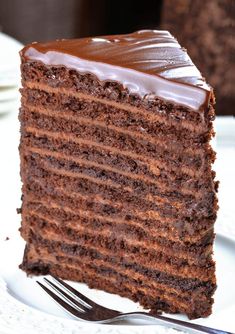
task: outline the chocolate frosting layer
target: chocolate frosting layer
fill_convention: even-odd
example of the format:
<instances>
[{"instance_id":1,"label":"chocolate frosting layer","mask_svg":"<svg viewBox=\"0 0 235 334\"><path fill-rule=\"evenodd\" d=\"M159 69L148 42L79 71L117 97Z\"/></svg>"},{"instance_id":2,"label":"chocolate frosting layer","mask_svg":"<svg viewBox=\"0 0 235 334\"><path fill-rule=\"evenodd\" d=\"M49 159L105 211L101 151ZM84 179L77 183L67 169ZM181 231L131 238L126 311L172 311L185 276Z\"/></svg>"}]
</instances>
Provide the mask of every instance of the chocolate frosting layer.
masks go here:
<instances>
[{"instance_id":1,"label":"chocolate frosting layer","mask_svg":"<svg viewBox=\"0 0 235 334\"><path fill-rule=\"evenodd\" d=\"M201 74L192 62L185 49L181 48L176 40L168 31L146 30L142 30L131 34L107 36L67 40L57 40L52 42L42 43L33 43L25 47L21 52L21 56L24 61L40 61L47 65L62 65L68 68L74 69L82 73L91 73L97 76L100 81L115 81L120 83L132 93L137 94L143 98L150 98L159 97L188 107L197 110L208 105L212 89L204 80Z\"/></svg>"}]
</instances>

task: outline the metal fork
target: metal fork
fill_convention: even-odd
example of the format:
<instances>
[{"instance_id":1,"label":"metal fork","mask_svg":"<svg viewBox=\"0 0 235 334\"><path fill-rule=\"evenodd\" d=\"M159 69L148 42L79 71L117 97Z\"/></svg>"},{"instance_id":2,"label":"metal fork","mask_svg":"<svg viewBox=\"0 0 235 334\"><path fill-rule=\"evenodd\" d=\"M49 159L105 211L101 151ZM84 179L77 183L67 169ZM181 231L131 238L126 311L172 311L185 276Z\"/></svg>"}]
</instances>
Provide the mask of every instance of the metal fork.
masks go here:
<instances>
[{"instance_id":1,"label":"metal fork","mask_svg":"<svg viewBox=\"0 0 235 334\"><path fill-rule=\"evenodd\" d=\"M152 315L146 312L137 312L123 313L116 310L110 309L100 305L91 300L60 279L52 276L54 283L46 278L44 280L50 288L38 281L37 282L58 304L68 312L80 320L98 323L106 324L129 319L138 319L156 321L157 324L168 327L193 333L228 334L232 334L232 333L192 323L174 319L168 317L157 315ZM53 289L56 293L52 291Z\"/></svg>"}]
</instances>

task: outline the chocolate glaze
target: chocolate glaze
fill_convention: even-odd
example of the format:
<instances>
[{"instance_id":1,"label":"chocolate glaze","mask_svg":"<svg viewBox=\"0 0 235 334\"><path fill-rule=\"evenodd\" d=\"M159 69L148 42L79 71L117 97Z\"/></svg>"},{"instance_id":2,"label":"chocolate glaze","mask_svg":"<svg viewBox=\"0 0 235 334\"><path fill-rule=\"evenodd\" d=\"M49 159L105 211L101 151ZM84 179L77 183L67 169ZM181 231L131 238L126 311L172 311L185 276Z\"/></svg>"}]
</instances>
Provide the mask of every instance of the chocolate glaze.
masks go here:
<instances>
[{"instance_id":1,"label":"chocolate glaze","mask_svg":"<svg viewBox=\"0 0 235 334\"><path fill-rule=\"evenodd\" d=\"M159 97L180 104L184 105L194 110L198 110L208 105L212 91L211 87L206 83L200 73L187 54L186 50L182 48L170 33L166 31L148 30L143 30L130 34L68 40L57 40L52 42L42 43L33 43L25 47L21 52L22 61L40 61L47 65L61 65L78 71L82 73L91 73L97 76L100 81L114 81L119 82L133 94L137 94L143 98L150 98Z\"/></svg>"}]
</instances>

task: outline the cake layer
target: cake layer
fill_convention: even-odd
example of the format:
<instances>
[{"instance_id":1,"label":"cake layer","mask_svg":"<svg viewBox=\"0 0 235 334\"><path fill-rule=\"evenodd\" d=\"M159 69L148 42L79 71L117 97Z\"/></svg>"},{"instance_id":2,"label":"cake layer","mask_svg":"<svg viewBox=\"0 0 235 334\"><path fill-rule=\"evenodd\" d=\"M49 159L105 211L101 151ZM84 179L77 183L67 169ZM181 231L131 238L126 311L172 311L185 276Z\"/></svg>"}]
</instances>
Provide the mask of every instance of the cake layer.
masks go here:
<instances>
[{"instance_id":1,"label":"cake layer","mask_svg":"<svg viewBox=\"0 0 235 334\"><path fill-rule=\"evenodd\" d=\"M157 159L151 158L151 154L149 152L149 156L143 155L137 153L133 153L129 151L117 148L113 146L103 144L102 141L100 142L84 139L81 137L77 137L68 133L64 135L62 132L58 132L45 130L38 128L28 126L22 129L23 136L27 136L30 134L37 137L41 137L65 141L68 143L83 144L88 145L92 148L98 148L102 150L109 151L112 153L124 156L136 160L140 160L141 162L148 163L151 169L155 166L158 168L161 167L171 172L172 170L174 173L179 172L191 176L195 177L202 176L206 172L210 172L211 168L210 165L205 164L204 168L198 169L192 169L187 166L181 165L179 169L179 164L176 162L172 165L169 164L167 160L165 161L162 160L161 162ZM208 156L209 160L213 157L209 157Z\"/></svg>"},{"instance_id":2,"label":"cake layer","mask_svg":"<svg viewBox=\"0 0 235 334\"><path fill-rule=\"evenodd\" d=\"M213 231L207 233L205 236L195 243L181 242L162 237L154 237L148 234L148 238L143 237L143 234L139 235L135 235L134 231L132 231L130 226L128 235L124 237L120 230L116 230L118 226L113 224L112 228L108 227L99 230L99 235L97 235L96 229L87 227L89 226L79 224L79 220L76 226L72 227L62 226L54 219L47 221L44 216L40 217L40 214L33 212L25 212L22 215L29 218L24 218L22 224L22 233L27 240L31 226L35 228L35 230L42 228L51 229L51 233L56 233L55 228L57 227L58 231L64 229L63 235L67 233L67 237L72 241L70 242L89 243L102 247L111 248L114 252L124 248L130 249L134 244L133 253L140 252L136 247L140 247L145 254L147 250L151 252L158 251L168 255L191 261L191 263L204 264L206 259L207 262L212 253L212 243L214 238ZM202 245L204 249L202 250Z\"/></svg>"},{"instance_id":3,"label":"cake layer","mask_svg":"<svg viewBox=\"0 0 235 334\"><path fill-rule=\"evenodd\" d=\"M191 200L194 198L199 199L205 196L205 190L211 187L212 182L211 178L202 181L201 179L190 183L191 179L186 183L179 177L174 179L170 177L168 179L163 175L161 175L161 171L159 169L159 174L152 174L154 178L142 173L133 173L133 171L123 171L117 168L104 163L98 163L95 158L87 160L76 156L75 157L70 154L59 153L59 152L37 147L39 145L31 146L28 144L24 150L24 158L27 162L31 154L31 159L41 158L44 166L46 166L62 169L74 173L83 171L85 175L93 175L97 174L98 178L102 176L104 180L110 179L115 182L119 182L125 186L130 182L135 189L141 187L142 191L147 185L151 192L151 187L161 188L161 191L170 193L171 192L177 192L177 198L185 197L186 200ZM25 144L30 142L27 137ZM135 171L139 172L139 170L135 167Z\"/></svg>"},{"instance_id":4,"label":"cake layer","mask_svg":"<svg viewBox=\"0 0 235 334\"><path fill-rule=\"evenodd\" d=\"M101 263L98 267L95 263L91 265L87 263L81 264L81 260L77 260L76 263L71 263L70 257L66 262L66 258L62 256L55 256L46 254L45 250L42 249L40 253L46 265L53 266L60 260L62 268L66 265L68 272L82 268L83 268L85 272L91 272L97 275L98 273L98 278L117 279L122 279L130 288L134 290L138 287L143 291L145 295L151 295L155 298L164 295L165 299L173 305L187 305L189 299L199 302L204 302L208 301L208 296L202 293L209 287L203 285L193 292L191 298L188 292L175 292L176 290L169 285L165 284L159 284L153 281L146 280L146 278L136 272L132 272L132 276L125 274L126 270L122 272L117 271L113 268L108 265L101 265ZM33 264L32 260L29 262L29 266L33 267L34 263L38 261L38 256ZM212 292L214 287L211 287ZM202 294L199 296L200 292Z\"/></svg>"},{"instance_id":5,"label":"cake layer","mask_svg":"<svg viewBox=\"0 0 235 334\"><path fill-rule=\"evenodd\" d=\"M179 171L171 171L167 170L162 166L147 163L122 154L122 153L111 152L109 148L105 148L91 146L87 143L76 143L55 138L49 138L42 134L40 136L37 132L36 136L28 132L23 135L22 142L27 149L31 147L34 149L40 149L48 151L51 151L50 155L60 157L74 162L79 161L93 162L97 163L103 167L107 166L120 173L124 173L132 174L135 178L138 175L146 177L153 181L163 182L169 187L175 184L177 185L177 189L181 189L181 193L190 194L194 193L196 195L200 190L204 191L211 188L213 189L213 184L212 180L214 176L214 172L209 176L206 172L197 179L189 175L182 172L179 175ZM187 168L186 172L191 172ZM215 183L215 188L217 187L217 183Z\"/></svg>"},{"instance_id":6,"label":"cake layer","mask_svg":"<svg viewBox=\"0 0 235 334\"><path fill-rule=\"evenodd\" d=\"M190 264L186 261L178 261L177 254L171 259L163 252L153 251L155 245L163 244L167 250L168 243L166 238L153 237L147 236L148 241L142 236L136 235L131 227L117 230L115 225L110 228L106 228L98 231L102 239L98 240L95 247L97 254L93 259L97 258L112 263L130 266L136 267L143 266L143 271L145 270L150 272L155 270L164 272L167 274L176 276L180 278L184 277L206 281L210 280L213 276L214 268L214 262L208 258L207 263L202 263ZM94 245L88 241L85 243L81 243L87 231L87 237L94 235L93 229L78 220L75 226L66 224L64 225L59 225L56 219L48 219L47 217L37 213L29 212L24 218L25 222L22 226L22 234L28 238L33 240L37 236L44 240L48 246L54 243L57 245L52 252L57 248L70 255L78 256L81 244L89 253L89 249L94 249ZM149 263L145 257L141 258L130 251L132 247L128 247L129 253L124 253L122 248L117 248L115 252L110 248L103 247L108 244L108 242L109 237L115 242L117 240L117 246L123 242L130 246L134 239L136 244L140 244L144 248L152 248L153 257ZM197 252L197 243L193 248L190 244L191 249L195 248L195 255ZM63 235L63 244L61 244L61 235ZM210 236L207 236L207 242L210 242ZM119 234L122 235L125 233L123 240ZM178 242L172 242L175 247ZM179 251L183 249L180 244ZM204 244L206 239L204 238Z\"/></svg>"},{"instance_id":7,"label":"cake layer","mask_svg":"<svg viewBox=\"0 0 235 334\"><path fill-rule=\"evenodd\" d=\"M201 220L197 221L186 217L178 216L174 219L170 217L166 218L157 212L150 210L144 212L140 210L131 210L128 208L119 206L111 201L104 200L99 196L88 196L84 195L74 196L70 196L70 194L63 191L58 192L57 190L52 187L42 187L39 183L34 181L29 185L25 186L24 190L28 197L28 201L40 201L40 196L49 202L51 201L59 206L71 208L76 212L83 212L87 211L89 214L93 212L99 215L109 217L116 219L128 220L134 218L139 220L145 219L145 221L154 220L160 220L162 224L166 224L171 228L172 224L176 230L178 230L180 235L184 235L188 233L190 236L195 231L195 227ZM213 215L207 219L202 220L202 225L206 230L210 228L215 217Z\"/></svg>"},{"instance_id":8,"label":"cake layer","mask_svg":"<svg viewBox=\"0 0 235 334\"><path fill-rule=\"evenodd\" d=\"M74 125L73 133L77 136L77 127L87 127L89 132L89 127L108 130L120 136L120 135L130 139L135 140L137 144L144 141L148 145L158 146L170 152L196 158L197 157L201 158L202 154L206 151L208 155L208 158L214 159L214 153L208 143L201 143L199 148L195 147L195 146L191 139L187 142L184 137L180 138L177 133L168 140L166 137L163 141L163 137L155 134L151 135L146 133L144 128L139 128L138 131L122 126L113 125L103 121L97 120L87 117L69 115L69 112L58 112L50 109L31 106L32 105L26 105L21 109L20 119L23 125L25 121L30 126L37 126L37 122L32 122L38 119L41 114L42 116L42 121L46 121L45 123L53 122L59 123L60 127L63 127L64 125L73 123ZM182 141L186 143L182 146Z\"/></svg>"},{"instance_id":9,"label":"cake layer","mask_svg":"<svg viewBox=\"0 0 235 334\"><path fill-rule=\"evenodd\" d=\"M116 170L110 170L109 166L83 162L83 161L76 162L68 160L62 159L60 155L55 156L48 151L44 154L37 150L29 148L28 147L23 158L25 164L29 164L30 169L36 166L40 169L64 176L73 177L77 176L94 182L98 184L102 181L102 185L108 185L114 188L118 188L121 186L124 191L134 192L142 198L149 200L155 200L162 202L170 203L177 208L182 207L182 200L189 205L197 198L199 205L201 201L210 201L209 205L212 205L215 196L213 191L208 193L198 192L193 195L193 191L185 193L179 188L177 182L176 184L172 181L171 186L166 186L163 182L155 181L144 177L141 179L130 173L121 174ZM208 186L209 189L210 184Z\"/></svg>"},{"instance_id":10,"label":"cake layer","mask_svg":"<svg viewBox=\"0 0 235 334\"><path fill-rule=\"evenodd\" d=\"M200 155L194 155L175 151L168 150L158 143L150 142L146 139L141 138L125 133L114 130L106 126L101 126L96 124L90 123L86 120L84 122L80 119L76 122L63 119L58 117L56 118L35 112L28 111L27 115L29 118L27 122L27 127L31 127L42 130L59 134L63 132L63 136L69 135L74 137L75 139L81 137L86 140L98 143L127 152L131 152L137 155L143 156L163 162L167 161L170 164L176 168L181 168L181 166L198 169L202 169L210 164L214 159L213 153L208 151L206 155L202 161L202 151ZM22 111L21 121L24 121L23 115Z\"/></svg>"},{"instance_id":11,"label":"cake layer","mask_svg":"<svg viewBox=\"0 0 235 334\"><path fill-rule=\"evenodd\" d=\"M69 193L69 196L76 197L79 193L84 195L97 196L102 200L115 201L115 207L124 208L127 202L126 207L130 209L145 212L150 210L159 212L160 216L173 217L189 217L193 214L195 219L199 219L209 217L213 214L217 201L214 193L208 193L201 199L196 202L189 196L184 196L175 192L165 192L155 185L150 187L144 187L140 182L133 186L133 182L124 185L120 182L114 182L105 178L105 173L96 173L88 175L84 172L76 172L66 171L65 169L52 167L43 160L31 156L26 160L30 176L30 181L36 180L40 180L40 185L46 189L53 187L56 193ZM186 208L182 203L182 201L188 206Z\"/></svg>"},{"instance_id":12,"label":"cake layer","mask_svg":"<svg viewBox=\"0 0 235 334\"><path fill-rule=\"evenodd\" d=\"M48 217L53 220L56 219L59 225L66 226L64 225L70 224L75 227L80 224L94 228L103 229L111 226L118 231L125 231L129 229L133 230L141 236L145 237L149 234L154 237L159 236L169 236L170 239L176 241L181 241L194 243L202 239L205 235L213 227L213 220L207 220L196 222L190 222L184 221L179 218L175 220L164 217L159 219L147 219L139 217L136 217L132 214L126 215L123 219L119 216L105 216L99 215L91 210L72 210L68 207L63 206L63 208L51 200L43 199L38 200L40 201L32 200L24 203L22 210L26 212L33 212L41 214Z\"/></svg>"},{"instance_id":13,"label":"cake layer","mask_svg":"<svg viewBox=\"0 0 235 334\"><path fill-rule=\"evenodd\" d=\"M22 230L22 236L27 237L30 242L35 244L33 235L37 236L38 243L41 242L45 244L52 253L63 252L65 256L73 256L77 258L84 255L89 256L93 259L101 259L111 264L122 265L126 264L138 268L142 267L141 271L147 270L154 271L154 270L163 272L168 275L172 275L184 279L186 274L188 279L197 279L204 282L210 281L211 276L213 279L214 261L200 262L194 261L194 264L191 259L185 259L159 251L159 249L154 250L154 249L141 248L141 251L143 251L144 257L139 256L138 252L134 252L135 248L130 245L127 248L128 253L123 252L123 248L116 247L116 250L106 247L108 241L104 238L102 246L100 242L96 246L90 242L90 236L88 232L88 241L86 244L84 236L78 230L78 235L76 240L71 241L71 238L67 237L64 243L61 243L61 240L55 232L55 225L47 229L47 224L45 220L37 218L32 215L32 218L26 217L26 221L31 223L29 231ZM59 233L71 231L71 229L65 228L58 229ZM44 238L45 234L42 236L42 232L47 234L47 239ZM41 233L38 233L39 227L43 229ZM51 249L54 247L56 252Z\"/></svg>"},{"instance_id":14,"label":"cake layer","mask_svg":"<svg viewBox=\"0 0 235 334\"><path fill-rule=\"evenodd\" d=\"M36 215L30 213L25 215L21 231L22 236L29 242L33 242L30 236L33 230L38 236L41 229L47 231L51 235L56 232L56 225L61 233L67 233L67 243L71 245L67 249L75 252L76 248L79 255L79 246L87 246L87 248L92 248L96 247L112 254L117 254L117 252L121 252L124 257L124 247L128 253L131 260L138 262L139 258L143 258L142 262L144 262L144 258L149 259L148 265L157 263L166 259L168 263L173 265L194 266L198 266L199 268L208 267L213 267L213 263L211 260L212 249L211 244L205 244L205 253L200 252L199 248L191 247L191 249L186 252L182 248L178 250L177 249L178 242L173 242L164 244L164 238L158 239L158 242L152 240L139 242L138 240L133 243L134 237L126 237L124 241L120 236L118 239L118 233L115 234L115 227L113 235L109 234L101 233L101 236L97 236L94 232L95 231L88 228L88 233L84 232L86 228L66 227L59 227L54 223L48 222L44 219L40 218Z\"/></svg>"},{"instance_id":15,"label":"cake layer","mask_svg":"<svg viewBox=\"0 0 235 334\"><path fill-rule=\"evenodd\" d=\"M39 257L41 252L47 262L51 258L51 263L57 263L56 257L67 258L66 264L70 265L72 267L78 267L80 262L85 266L89 266L90 263L97 267L101 267L105 266L107 268L112 269L121 275L129 276L137 281L141 279L147 285L153 288L164 289L168 288L170 293L172 293L188 298L187 294L190 292L192 298L197 297L206 287L208 296L215 288L214 281L202 280L196 277L191 278L190 275L186 278L179 273L179 275L172 274L167 272L163 272L152 266L149 269L149 263L147 267L137 263L129 262L121 252L116 252L116 254L112 254L108 257L104 254L93 248L89 248L78 245L72 245L62 244L61 242L48 240L36 234L32 233L30 235L31 245L37 249L35 256ZM82 257L84 260L82 263L81 259Z\"/></svg>"},{"instance_id":16,"label":"cake layer","mask_svg":"<svg viewBox=\"0 0 235 334\"><path fill-rule=\"evenodd\" d=\"M213 204L209 202L208 205L209 208L214 206L215 204L213 206ZM215 198L214 194L212 193L211 192L210 198ZM97 174L98 173L93 170L93 174ZM104 180L105 174L104 176L104 172L102 172L103 178ZM139 189L137 190L140 190L140 188L139 184L138 187ZM91 169L90 172L92 172ZM142 189L141 189L142 191L144 190ZM199 205L200 207L200 202ZM100 174L99 172L98 174ZM168 193L167 195L169 195ZM133 144L134 146L134 143ZM210 215L210 212L209 213Z\"/></svg>"},{"instance_id":17,"label":"cake layer","mask_svg":"<svg viewBox=\"0 0 235 334\"><path fill-rule=\"evenodd\" d=\"M193 256L204 259L210 257L212 249L211 247L214 237L213 230L207 233L205 236L195 243L181 242L174 240L173 241L164 237L160 237L148 236L148 238L143 238L143 235L138 235L136 236L134 232L129 229L128 233L123 240L121 233L116 230L114 225L114 228L108 228L99 231L100 237L100 240L97 236L97 246L98 244L102 245L102 240L106 240L107 244L109 244L109 238L117 245L117 249L122 248L122 242L127 243L127 245L131 245L133 243L137 246L152 250L156 249L158 250L163 246L163 252L166 252L168 254L172 253L172 250L178 250L178 254L177 256L185 258L189 257L193 258ZM64 230L68 233L68 237L75 242L87 237L94 242L96 238L96 234L94 228L90 228L86 226L78 225L73 228L69 227L68 228L64 227ZM31 213L28 214L32 216L32 223L37 229L37 223L41 226L53 230L57 227L59 231L63 227L59 227L55 220L48 220L45 216L40 217L40 214ZM27 235L27 227L24 221L22 225L26 230L26 237ZM205 251L203 254L200 247L204 246ZM174 256L176 257L176 253Z\"/></svg>"},{"instance_id":18,"label":"cake layer","mask_svg":"<svg viewBox=\"0 0 235 334\"><path fill-rule=\"evenodd\" d=\"M38 198L37 195L48 197L60 205L65 205L69 207L73 207L75 209L81 209L90 211L90 210L94 211L98 214L110 216L119 216L124 217L130 214L130 212L135 216L141 218L152 219L159 218L160 214L156 211L152 210L138 210L138 208L130 210L130 208L126 206L123 207L119 205L112 200L104 200L101 196L97 195L82 195L78 193L72 195L71 197L71 192L67 192L60 189L56 189L52 186L46 185L46 184L42 186L41 182L34 179L29 181L31 182L25 184L24 189L23 189L27 195L33 198ZM190 219L187 220L190 221Z\"/></svg>"},{"instance_id":19,"label":"cake layer","mask_svg":"<svg viewBox=\"0 0 235 334\"><path fill-rule=\"evenodd\" d=\"M35 168L30 168L31 177L28 181L32 183L32 189L35 182L40 184L45 191L60 196L64 195L76 199L86 197L95 198L102 203L110 204L112 207L112 201L114 201L113 206L120 210L130 211L131 210L144 213L150 211L155 212L159 212L160 216L168 216L178 217L180 210L171 206L169 203L157 203L138 196L138 194L134 194L130 189L123 189L118 185L112 184L114 183L103 184L102 181L99 182L83 175L75 174L77 175L65 175L53 170L47 170L37 167ZM206 211L205 216L198 215L198 218L204 217L208 217L208 213ZM41 178L48 179L49 182L45 181L41 181ZM186 217L190 213L184 212ZM120 195L123 198L120 200ZM86 205L84 202L84 209ZM182 217L184 217L182 213Z\"/></svg>"},{"instance_id":20,"label":"cake layer","mask_svg":"<svg viewBox=\"0 0 235 334\"><path fill-rule=\"evenodd\" d=\"M111 100L108 105L102 98L98 101L92 96L87 94L80 97L76 97L68 91L66 91L67 94L56 93L51 93L45 90L35 89L30 89L26 87L21 90L22 96L22 103L24 107L30 110L39 111L53 115L77 121L82 118L89 119L93 121L104 123L105 125L119 127L120 131L125 129L150 138L161 140L162 144L172 146L179 150L184 148L186 151L193 148L196 154L203 146L203 144L207 143L210 139L211 134L205 131L200 134L194 132L188 129L184 128L178 123L172 124L168 122L165 124L154 115L138 111L133 107L128 110L123 109L123 104L119 103L116 107L111 105ZM175 144L180 141L180 146Z\"/></svg>"},{"instance_id":21,"label":"cake layer","mask_svg":"<svg viewBox=\"0 0 235 334\"><path fill-rule=\"evenodd\" d=\"M210 284L204 283L199 284L195 291L187 295L187 289L179 295L175 294L177 290L175 289L174 284L171 280L165 281L165 283L157 283L156 280L152 281L135 272L130 276L125 274L127 271L120 273L113 268L106 265L99 264L98 267L94 261L85 264L78 259L77 258L75 267L69 257L55 256L47 252L40 246L38 254L31 244L30 248L26 249L23 265L24 269L29 273L43 274L54 273L53 268L57 267L60 271L62 269L65 274L59 277L67 279L77 280L77 279L81 280L80 276L75 275L81 270L85 274L84 278L87 284L86 277L93 277L93 281L103 282L107 280L109 282L117 282L116 286L122 285L122 291L121 295L125 297L129 297L140 302L144 306L151 309L154 313L156 310L171 311L160 307L160 304L156 309L156 303L159 299L164 303L165 302L177 312L180 310L190 315L189 306L192 308L196 307L190 317L197 317L197 315L193 313L198 312L200 303L204 305L206 311L208 312L209 306L214 299L208 298L210 294L214 289L214 286ZM135 299L135 295L136 291L141 291L142 297L151 297L153 303L146 304L142 302L146 299L139 297ZM128 287L132 293L128 294L124 293L123 287ZM188 284L188 292L192 289L193 280ZM118 290L113 290L105 289L112 293L118 293ZM89 286L91 287L100 288L97 284ZM164 281L164 274L163 277L158 277ZM59 266L57 265L58 261L62 264ZM94 280L94 276L98 278L98 280ZM184 281L183 286L187 286ZM70 273L76 273L74 276Z\"/></svg>"},{"instance_id":22,"label":"cake layer","mask_svg":"<svg viewBox=\"0 0 235 334\"><path fill-rule=\"evenodd\" d=\"M125 152L118 151L113 149L82 140L74 142L69 138L69 141L60 138L60 137L50 133L48 137L46 132L31 129L27 129L22 135L22 143L27 150L32 148L35 153L37 148L41 150L36 152L50 151L51 156L55 156L75 162L80 161L85 161L101 165L105 168L106 166L120 173L124 173L132 174L135 178L138 175L148 178L152 181L164 182L169 187L176 182L178 190L180 188L182 193L189 194L193 193L196 195L198 191L213 188L213 180L215 173L207 174L206 171L198 178L194 178L192 174L198 174L197 171L191 171L190 169L182 167L181 172L178 169L172 170L172 168L160 163L156 160L151 163L147 161L141 161L139 157L128 156Z\"/></svg>"},{"instance_id":23,"label":"cake layer","mask_svg":"<svg viewBox=\"0 0 235 334\"><path fill-rule=\"evenodd\" d=\"M155 115L161 115L158 119L165 123L168 120L174 124L179 123L184 127L199 133L207 131L212 128L212 121L214 118L214 113L213 109L209 107L202 110L193 110L182 105L175 104L169 101L163 100L152 94L147 95L144 99L140 98L137 94L132 94L127 90L123 89L123 87L120 83L110 80L103 82L99 81L96 76L89 73L80 73L74 70L69 70L62 66L47 66L41 62L27 61L21 64L23 86L30 88L50 91L52 93L61 93L66 94L67 90L70 89L70 95L73 92L75 97L81 97L80 93L91 95L93 100L94 98L105 101L107 104L109 100L112 101L112 106L115 106L114 102L118 103L122 103L122 107L130 111L130 106L135 107L137 111L142 110L146 115L146 112Z\"/></svg>"}]
</instances>

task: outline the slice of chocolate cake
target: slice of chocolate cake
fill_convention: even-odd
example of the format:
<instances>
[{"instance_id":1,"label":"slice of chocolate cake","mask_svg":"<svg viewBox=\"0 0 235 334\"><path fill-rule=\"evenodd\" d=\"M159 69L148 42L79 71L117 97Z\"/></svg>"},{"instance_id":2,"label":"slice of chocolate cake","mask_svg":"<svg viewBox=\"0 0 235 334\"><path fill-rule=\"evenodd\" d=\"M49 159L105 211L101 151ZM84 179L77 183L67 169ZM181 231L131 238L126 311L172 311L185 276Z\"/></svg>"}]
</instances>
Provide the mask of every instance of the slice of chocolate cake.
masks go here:
<instances>
[{"instance_id":1,"label":"slice of chocolate cake","mask_svg":"<svg viewBox=\"0 0 235 334\"><path fill-rule=\"evenodd\" d=\"M213 91L205 82L185 51L167 31L145 31L125 35L56 41L49 43L34 43L22 49L22 106L20 111L21 131L21 175L23 183L22 225L21 232L26 244L22 268L29 274L52 274L63 278L87 283L91 287L128 297L153 311L179 312L186 313L190 318L205 317L210 314L213 301L212 296L216 287L215 264L212 258L215 222L217 206L215 174L210 167L216 156L208 143L213 135L214 103Z\"/></svg>"}]
</instances>

